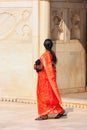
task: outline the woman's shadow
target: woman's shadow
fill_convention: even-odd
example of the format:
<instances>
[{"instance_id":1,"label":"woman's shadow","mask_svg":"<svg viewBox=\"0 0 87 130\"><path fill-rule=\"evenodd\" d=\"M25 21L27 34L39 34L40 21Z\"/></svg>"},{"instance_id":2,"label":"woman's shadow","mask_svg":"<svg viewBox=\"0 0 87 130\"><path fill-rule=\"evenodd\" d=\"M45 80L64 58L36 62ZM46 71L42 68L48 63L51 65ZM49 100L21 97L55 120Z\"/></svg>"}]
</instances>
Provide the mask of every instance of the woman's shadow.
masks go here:
<instances>
[{"instance_id":1,"label":"woman's shadow","mask_svg":"<svg viewBox=\"0 0 87 130\"><path fill-rule=\"evenodd\" d=\"M70 108L65 108L65 112L63 116L59 117L62 119L64 119L68 118L68 115L69 113L74 111L74 108L72 108L68 107ZM49 119L55 119L55 114L50 114L49 117Z\"/></svg>"},{"instance_id":2,"label":"woman's shadow","mask_svg":"<svg viewBox=\"0 0 87 130\"><path fill-rule=\"evenodd\" d=\"M69 113L74 111L74 108L69 108L71 107L65 109L66 116L63 117L66 118L67 118L69 114Z\"/></svg>"}]
</instances>

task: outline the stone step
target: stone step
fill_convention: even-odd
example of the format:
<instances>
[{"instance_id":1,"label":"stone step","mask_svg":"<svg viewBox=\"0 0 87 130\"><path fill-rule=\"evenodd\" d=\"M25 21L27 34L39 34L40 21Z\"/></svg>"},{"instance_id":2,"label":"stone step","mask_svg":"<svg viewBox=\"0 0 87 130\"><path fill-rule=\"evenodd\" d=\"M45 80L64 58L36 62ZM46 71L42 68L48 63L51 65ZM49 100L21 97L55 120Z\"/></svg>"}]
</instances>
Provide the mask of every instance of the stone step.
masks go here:
<instances>
[{"instance_id":1,"label":"stone step","mask_svg":"<svg viewBox=\"0 0 87 130\"><path fill-rule=\"evenodd\" d=\"M85 109L86 108L87 110L87 92L83 92L85 93L78 93L70 94L62 95L62 106L66 107L81 108ZM2 97L0 99L1 102L15 102L19 103L32 104L36 104L36 100L30 99L16 98Z\"/></svg>"},{"instance_id":2,"label":"stone step","mask_svg":"<svg viewBox=\"0 0 87 130\"><path fill-rule=\"evenodd\" d=\"M71 102L65 101L67 102L63 101L62 106L66 107L75 108L80 108L87 109L87 103L83 103L75 102Z\"/></svg>"},{"instance_id":3,"label":"stone step","mask_svg":"<svg viewBox=\"0 0 87 130\"><path fill-rule=\"evenodd\" d=\"M82 92L84 93L75 93L62 95L63 106L73 107L78 108L87 108L87 92Z\"/></svg>"}]
</instances>

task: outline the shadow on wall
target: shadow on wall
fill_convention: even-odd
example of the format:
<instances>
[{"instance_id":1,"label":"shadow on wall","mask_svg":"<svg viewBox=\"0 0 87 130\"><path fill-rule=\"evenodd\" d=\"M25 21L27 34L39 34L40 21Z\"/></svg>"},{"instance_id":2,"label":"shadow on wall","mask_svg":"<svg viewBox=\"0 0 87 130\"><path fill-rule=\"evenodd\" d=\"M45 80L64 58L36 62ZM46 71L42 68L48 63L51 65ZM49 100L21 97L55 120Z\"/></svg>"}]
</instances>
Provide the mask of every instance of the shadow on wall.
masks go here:
<instances>
[{"instance_id":1,"label":"shadow on wall","mask_svg":"<svg viewBox=\"0 0 87 130\"><path fill-rule=\"evenodd\" d=\"M77 41L81 41L78 43L81 44L82 47L85 52L86 56L86 59L85 58L84 56L84 60L86 60L86 84L87 87L87 37L86 39L87 31L87 12L86 8L87 6L87 2L83 3L83 1L82 0L77 3L76 4L76 0L74 1L70 0L69 2L65 2L63 1L59 2L54 0L54 1L52 0L51 3L51 38L52 38L54 42L62 44L63 42L63 44L70 43L68 44L73 43L74 45ZM56 50L56 46L54 43L54 50ZM78 5L78 9L77 7ZM84 11L83 9L84 7Z\"/></svg>"}]
</instances>

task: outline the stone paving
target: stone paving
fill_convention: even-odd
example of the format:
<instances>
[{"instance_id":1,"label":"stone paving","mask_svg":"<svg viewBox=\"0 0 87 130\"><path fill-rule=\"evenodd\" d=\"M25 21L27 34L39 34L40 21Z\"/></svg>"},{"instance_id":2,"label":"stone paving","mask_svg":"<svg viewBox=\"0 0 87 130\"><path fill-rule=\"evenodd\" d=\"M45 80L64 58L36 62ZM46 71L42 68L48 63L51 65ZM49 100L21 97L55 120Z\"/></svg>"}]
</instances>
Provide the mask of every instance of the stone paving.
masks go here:
<instances>
[{"instance_id":1,"label":"stone paving","mask_svg":"<svg viewBox=\"0 0 87 130\"><path fill-rule=\"evenodd\" d=\"M69 107L65 108L67 115L67 117L63 117L59 119L51 119L40 121L36 121L35 119L37 116L37 108L36 104L29 104L10 102L0 102L0 130L87 130L87 109L75 108L71 108Z\"/></svg>"},{"instance_id":2,"label":"stone paving","mask_svg":"<svg viewBox=\"0 0 87 130\"><path fill-rule=\"evenodd\" d=\"M65 102L75 104L73 105L63 105L64 109L65 108L67 115L67 117L63 117L59 119L51 119L46 120L42 121L36 121L35 119L37 116L37 105L33 102L32 102L29 104L25 102L26 103L20 102L10 102L6 100L7 101L0 101L0 130L87 130L87 106L86 108L84 107L76 107L75 103L80 105L83 104L87 105L87 92L83 93L78 93L62 95L63 103ZM49 117L51 118L51 116Z\"/></svg>"}]
</instances>

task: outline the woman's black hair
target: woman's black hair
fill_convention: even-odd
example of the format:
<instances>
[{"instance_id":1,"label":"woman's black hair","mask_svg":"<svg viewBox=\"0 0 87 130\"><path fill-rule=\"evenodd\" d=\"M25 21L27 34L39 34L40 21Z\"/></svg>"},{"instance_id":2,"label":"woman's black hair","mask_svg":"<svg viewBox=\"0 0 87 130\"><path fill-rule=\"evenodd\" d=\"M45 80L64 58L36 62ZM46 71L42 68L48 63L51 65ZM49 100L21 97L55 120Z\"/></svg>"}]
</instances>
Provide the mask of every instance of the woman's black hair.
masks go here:
<instances>
[{"instance_id":1,"label":"woman's black hair","mask_svg":"<svg viewBox=\"0 0 87 130\"><path fill-rule=\"evenodd\" d=\"M52 40L50 39L46 39L44 42L44 46L49 52L50 50L51 56L52 54L52 59L55 64L57 63L57 59L56 56L52 50L53 44Z\"/></svg>"}]
</instances>

